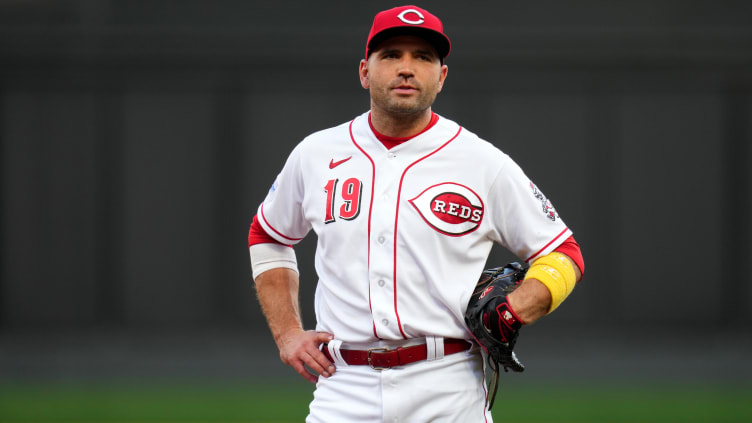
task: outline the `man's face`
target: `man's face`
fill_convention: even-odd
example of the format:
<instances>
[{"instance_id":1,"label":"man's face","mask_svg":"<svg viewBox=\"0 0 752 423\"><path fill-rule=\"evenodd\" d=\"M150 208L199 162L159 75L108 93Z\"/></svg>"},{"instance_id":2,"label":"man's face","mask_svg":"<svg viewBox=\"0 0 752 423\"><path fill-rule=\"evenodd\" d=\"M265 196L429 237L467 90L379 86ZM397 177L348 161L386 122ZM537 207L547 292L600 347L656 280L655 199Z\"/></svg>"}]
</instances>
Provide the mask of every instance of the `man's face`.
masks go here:
<instances>
[{"instance_id":1,"label":"man's face","mask_svg":"<svg viewBox=\"0 0 752 423\"><path fill-rule=\"evenodd\" d=\"M379 45L377 50L373 51L367 60L362 60L360 64L360 77L362 86L370 91L372 108L378 108L392 115L411 115L425 111L432 105L437 95L441 90L447 74L447 66L442 64L436 51L431 44L421 38L412 36L398 36L386 40Z\"/></svg>"}]
</instances>

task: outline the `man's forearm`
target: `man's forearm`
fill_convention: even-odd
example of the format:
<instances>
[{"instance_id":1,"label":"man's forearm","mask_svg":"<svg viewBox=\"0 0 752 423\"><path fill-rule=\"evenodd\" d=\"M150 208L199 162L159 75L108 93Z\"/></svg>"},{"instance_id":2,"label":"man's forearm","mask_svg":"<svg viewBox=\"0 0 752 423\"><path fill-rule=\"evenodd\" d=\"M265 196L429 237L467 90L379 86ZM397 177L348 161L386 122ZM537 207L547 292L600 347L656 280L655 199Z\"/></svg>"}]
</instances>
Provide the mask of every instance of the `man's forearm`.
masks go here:
<instances>
[{"instance_id":1,"label":"man's forearm","mask_svg":"<svg viewBox=\"0 0 752 423\"><path fill-rule=\"evenodd\" d=\"M552 297L548 288L541 282L536 279L529 278L524 280L520 286L512 293L508 297L509 304L522 321L526 324L532 323L548 313L551 303ZM583 276L578 267L570 257L569 259L575 272L575 277L578 282Z\"/></svg>"},{"instance_id":2,"label":"man's forearm","mask_svg":"<svg viewBox=\"0 0 752 423\"><path fill-rule=\"evenodd\" d=\"M291 330L302 330L302 325L298 301L299 281L298 274L289 268L276 268L264 272L257 277L255 281L257 295L263 311L275 341L279 347L281 335Z\"/></svg>"},{"instance_id":3,"label":"man's forearm","mask_svg":"<svg viewBox=\"0 0 752 423\"><path fill-rule=\"evenodd\" d=\"M258 298L279 351L282 362L292 367L303 377L310 382L316 383L318 379L317 374L328 377L336 370L334 366L319 349L321 344L335 339L332 333L311 330L303 331L298 302L299 280L298 273L288 268L273 268L258 275L255 280ZM315 374L308 371L305 366L311 369Z\"/></svg>"}]
</instances>

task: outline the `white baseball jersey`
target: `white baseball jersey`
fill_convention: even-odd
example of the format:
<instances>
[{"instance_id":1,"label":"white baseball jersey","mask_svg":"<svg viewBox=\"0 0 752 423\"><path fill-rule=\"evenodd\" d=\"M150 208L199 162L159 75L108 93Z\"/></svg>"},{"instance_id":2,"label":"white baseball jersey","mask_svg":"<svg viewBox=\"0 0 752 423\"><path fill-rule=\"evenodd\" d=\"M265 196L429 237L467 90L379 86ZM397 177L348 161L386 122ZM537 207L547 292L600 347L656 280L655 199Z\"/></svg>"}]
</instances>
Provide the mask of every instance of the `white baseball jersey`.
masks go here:
<instances>
[{"instance_id":1,"label":"white baseball jersey","mask_svg":"<svg viewBox=\"0 0 752 423\"><path fill-rule=\"evenodd\" d=\"M551 204L509 156L452 121L441 117L429 130L389 150L373 135L366 113L350 122L309 135L294 149L258 211L259 222L269 235L285 244L297 244L312 228L318 237L315 266L319 278L315 301L317 330L332 332L336 338L351 343L368 343L378 339L393 340L431 336L451 338L471 338L463 319L465 308L494 242L500 244L527 261L551 252L572 234Z\"/></svg>"}]
</instances>

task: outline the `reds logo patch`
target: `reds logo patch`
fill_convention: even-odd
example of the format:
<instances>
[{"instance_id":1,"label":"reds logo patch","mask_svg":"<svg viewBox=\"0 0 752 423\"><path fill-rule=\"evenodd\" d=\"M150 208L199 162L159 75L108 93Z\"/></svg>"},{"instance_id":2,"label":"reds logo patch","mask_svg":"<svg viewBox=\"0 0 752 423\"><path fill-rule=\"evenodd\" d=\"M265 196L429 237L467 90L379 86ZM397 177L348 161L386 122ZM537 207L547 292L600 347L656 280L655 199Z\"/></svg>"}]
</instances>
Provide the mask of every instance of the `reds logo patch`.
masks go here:
<instances>
[{"instance_id":1,"label":"reds logo patch","mask_svg":"<svg viewBox=\"0 0 752 423\"><path fill-rule=\"evenodd\" d=\"M480 225L484 212L483 202L479 196L469 188L461 184L446 182L428 188L409 201L425 221L434 229L443 234L451 236L461 236L475 231Z\"/></svg>"},{"instance_id":2,"label":"reds logo patch","mask_svg":"<svg viewBox=\"0 0 752 423\"><path fill-rule=\"evenodd\" d=\"M559 216L553 205L537 187L533 182L530 182L530 187L533 193L534 197L540 201L542 210L550 220L555 221Z\"/></svg>"}]
</instances>

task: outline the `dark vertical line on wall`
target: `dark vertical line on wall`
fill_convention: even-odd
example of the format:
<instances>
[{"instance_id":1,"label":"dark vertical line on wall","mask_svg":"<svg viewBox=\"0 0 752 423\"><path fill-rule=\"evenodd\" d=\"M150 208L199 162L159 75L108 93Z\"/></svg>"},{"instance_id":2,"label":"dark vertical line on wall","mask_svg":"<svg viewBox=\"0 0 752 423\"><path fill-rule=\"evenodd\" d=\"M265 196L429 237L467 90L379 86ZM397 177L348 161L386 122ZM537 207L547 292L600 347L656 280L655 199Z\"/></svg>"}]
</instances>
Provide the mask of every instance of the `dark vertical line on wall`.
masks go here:
<instances>
[{"instance_id":1,"label":"dark vertical line on wall","mask_svg":"<svg viewBox=\"0 0 752 423\"><path fill-rule=\"evenodd\" d=\"M587 195L589 231L592 234L589 245L582 245L586 264L586 275L589 304L591 320L606 324L617 323L618 315L614 313L616 303L614 296L623 282L621 278L621 272L614 271L620 267L621 246L622 240L618 238L620 225L623 221L621 204L622 192L620 169L621 143L619 116L619 97L611 91L596 87L595 91L590 93L589 110L589 135L586 141L586 164L588 175Z\"/></svg>"},{"instance_id":2,"label":"dark vertical line on wall","mask_svg":"<svg viewBox=\"0 0 752 423\"><path fill-rule=\"evenodd\" d=\"M3 163L7 157L6 144L6 122L5 97L5 88L0 84L0 331L5 327L5 296L6 288L5 284L7 280L6 258L9 254L5 229L7 224L5 211L7 206L6 201L7 201L5 189L5 172Z\"/></svg>"},{"instance_id":3,"label":"dark vertical line on wall","mask_svg":"<svg viewBox=\"0 0 752 423\"><path fill-rule=\"evenodd\" d=\"M99 97L100 107L98 112L99 134L96 153L98 160L96 193L98 206L96 228L96 267L95 271L97 282L97 314L99 323L107 325L121 324L125 322L122 255L123 251L123 202L124 190L123 181L124 161L123 106L122 82L109 81L102 89Z\"/></svg>"},{"instance_id":4,"label":"dark vertical line on wall","mask_svg":"<svg viewBox=\"0 0 752 423\"><path fill-rule=\"evenodd\" d=\"M750 108L750 90L740 85L733 85L727 88L725 95L724 113L723 168L725 172L723 176L722 199L723 232L721 238L722 243L721 300L721 323L725 326L735 326L743 324L749 317L749 258L752 253L748 236L750 230L749 211L752 206L750 198L750 173L749 164L751 136L749 118L752 114Z\"/></svg>"},{"instance_id":5,"label":"dark vertical line on wall","mask_svg":"<svg viewBox=\"0 0 752 423\"><path fill-rule=\"evenodd\" d=\"M216 320L223 323L239 321L241 313L243 289L248 286L247 278L237 277L244 274L237 268L239 255L246 251L243 234L248 228L249 221L243 208L241 185L244 147L242 138L242 121L244 106L242 85L237 78L230 77L217 88L215 108L216 139L214 141L214 192L213 211L214 229L213 262L215 279L213 283L213 314Z\"/></svg>"}]
</instances>

